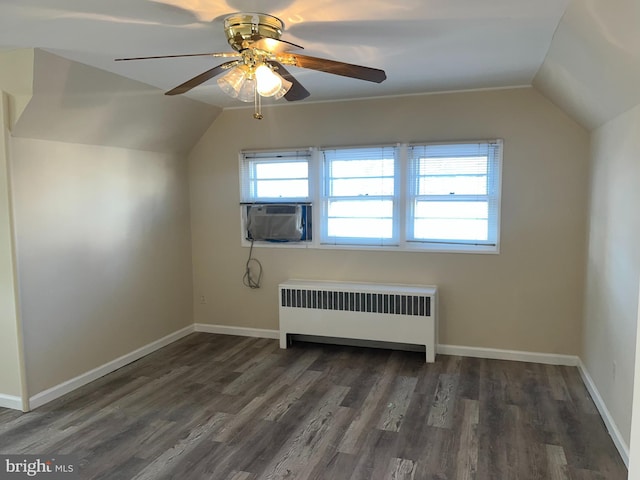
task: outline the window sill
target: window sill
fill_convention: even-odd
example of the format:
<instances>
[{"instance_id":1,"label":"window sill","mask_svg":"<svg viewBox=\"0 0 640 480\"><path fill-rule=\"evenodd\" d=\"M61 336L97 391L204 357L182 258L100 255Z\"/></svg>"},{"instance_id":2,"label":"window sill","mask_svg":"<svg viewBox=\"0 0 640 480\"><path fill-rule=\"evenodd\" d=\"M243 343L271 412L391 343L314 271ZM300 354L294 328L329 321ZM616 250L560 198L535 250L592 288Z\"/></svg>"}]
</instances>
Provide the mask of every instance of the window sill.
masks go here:
<instances>
[{"instance_id":1,"label":"window sill","mask_svg":"<svg viewBox=\"0 0 640 480\"><path fill-rule=\"evenodd\" d=\"M385 246L373 245L352 245L342 244L338 245L322 244L314 242L276 242L254 241L254 248L274 248L297 249L332 250L371 251L398 252L439 253L487 254L500 254L499 246L483 246L431 244L427 247L420 243L412 242L408 242L404 245L389 245ZM240 242L242 247L250 247L252 243L244 239Z\"/></svg>"}]
</instances>

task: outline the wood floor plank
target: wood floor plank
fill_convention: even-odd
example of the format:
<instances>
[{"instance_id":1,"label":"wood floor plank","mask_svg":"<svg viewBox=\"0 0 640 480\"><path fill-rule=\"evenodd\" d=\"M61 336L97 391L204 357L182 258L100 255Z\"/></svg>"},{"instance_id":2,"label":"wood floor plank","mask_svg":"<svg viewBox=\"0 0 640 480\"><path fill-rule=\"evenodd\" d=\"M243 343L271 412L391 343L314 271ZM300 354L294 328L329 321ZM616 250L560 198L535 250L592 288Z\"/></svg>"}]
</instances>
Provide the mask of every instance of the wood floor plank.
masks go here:
<instances>
[{"instance_id":1,"label":"wood floor plank","mask_svg":"<svg viewBox=\"0 0 640 480\"><path fill-rule=\"evenodd\" d=\"M311 472L329 446L336 437L336 426L350 417L351 413L347 407L340 407L340 403L348 391L348 387L334 386L319 403L318 407L306 418L302 427L292 437L290 441L281 449L280 453L267 469L264 478L272 480L291 478L306 478Z\"/></svg>"},{"instance_id":2,"label":"wood floor plank","mask_svg":"<svg viewBox=\"0 0 640 480\"><path fill-rule=\"evenodd\" d=\"M546 445L547 456L548 462L549 480L571 480L568 474L566 457L563 449L561 446L553 445Z\"/></svg>"},{"instance_id":3,"label":"wood floor plank","mask_svg":"<svg viewBox=\"0 0 640 480\"><path fill-rule=\"evenodd\" d=\"M321 461L317 464L309 475L308 480L324 480L328 479L335 480L349 480L357 464L358 460L357 456L334 451L327 451Z\"/></svg>"},{"instance_id":4,"label":"wood floor plank","mask_svg":"<svg viewBox=\"0 0 640 480\"><path fill-rule=\"evenodd\" d=\"M285 395L268 408L263 418L270 421L277 421L285 415L293 405L295 405L306 392L312 384L316 382L322 375L322 373L317 371L305 371L297 382L293 382L287 390Z\"/></svg>"},{"instance_id":5,"label":"wood floor plank","mask_svg":"<svg viewBox=\"0 0 640 480\"><path fill-rule=\"evenodd\" d=\"M357 413L355 418L351 423L340 444L339 451L343 453L355 453L365 436L370 424L383 407L383 403L395 378L395 373L399 367L397 357L389 356L383 372L377 379L366 399L362 407Z\"/></svg>"},{"instance_id":6,"label":"wood floor plank","mask_svg":"<svg viewBox=\"0 0 640 480\"><path fill-rule=\"evenodd\" d=\"M250 345L255 344L258 340L251 338L247 337L245 338L237 338L236 341L229 345L228 348L222 349L216 356L212 358L212 361L222 363L226 362L235 355L242 354ZM246 357L243 356L245 361L246 361ZM234 369L238 367L234 367Z\"/></svg>"},{"instance_id":7,"label":"wood floor plank","mask_svg":"<svg viewBox=\"0 0 640 480\"><path fill-rule=\"evenodd\" d=\"M434 363L426 364L421 353L295 342L291 348L282 351L275 340L194 333L34 411L24 414L0 408L0 453L61 455L74 454L79 460L78 467L82 480L178 479L183 480L253 480L275 478L294 480L384 480L393 479L436 480L466 479L485 480L624 480L628 473L576 368L439 355Z\"/></svg>"},{"instance_id":8,"label":"wood floor plank","mask_svg":"<svg viewBox=\"0 0 640 480\"><path fill-rule=\"evenodd\" d=\"M480 371L481 359L475 358L463 358L461 364L459 382L459 397L474 400L479 400L479 389Z\"/></svg>"},{"instance_id":9,"label":"wood floor plank","mask_svg":"<svg viewBox=\"0 0 640 480\"><path fill-rule=\"evenodd\" d=\"M404 426L400 429L399 434L398 457L407 459L418 460L422 455L424 445L430 433L426 431L432 428L427 426L427 420L432 401L431 397L423 394L414 393L405 415Z\"/></svg>"},{"instance_id":10,"label":"wood floor plank","mask_svg":"<svg viewBox=\"0 0 640 480\"><path fill-rule=\"evenodd\" d=\"M517 473L518 478L525 477L532 480L548 480L547 461L545 445L531 440L529 425L525 422L526 417L523 413L521 407L514 405L506 405L506 412L507 415L506 422L511 426L510 431L507 453L508 460Z\"/></svg>"},{"instance_id":11,"label":"wood floor plank","mask_svg":"<svg viewBox=\"0 0 640 480\"><path fill-rule=\"evenodd\" d=\"M224 461L219 476L227 470L236 468L245 471L255 473L258 478L269 466L289 439L298 426L293 424L277 423L260 420L246 426L238 437L236 442L228 444L235 451Z\"/></svg>"},{"instance_id":12,"label":"wood floor plank","mask_svg":"<svg viewBox=\"0 0 640 480\"><path fill-rule=\"evenodd\" d=\"M398 432L400 428L414 391L417 382L417 378L407 377L400 376L396 381L394 389L389 398L376 427L383 430Z\"/></svg>"},{"instance_id":13,"label":"wood floor plank","mask_svg":"<svg viewBox=\"0 0 640 480\"><path fill-rule=\"evenodd\" d=\"M386 476L389 480L414 480L415 476L415 468L416 466L414 461L400 458L392 458L387 471Z\"/></svg>"},{"instance_id":14,"label":"wood floor plank","mask_svg":"<svg viewBox=\"0 0 640 480\"><path fill-rule=\"evenodd\" d=\"M286 385L280 385L279 388L270 390L264 395L259 396L252 399L247 406L231 417L215 434L216 441L225 442L231 440L246 424L250 422L256 417L261 417L263 413L269 406L274 398L278 398L287 389Z\"/></svg>"},{"instance_id":15,"label":"wood floor plank","mask_svg":"<svg viewBox=\"0 0 640 480\"><path fill-rule=\"evenodd\" d=\"M453 467L454 461L452 457L455 453L455 439L456 433L452 430L427 426L423 431L420 444L421 452L417 460L415 478L420 479L447 479L451 477L450 473ZM484 477L487 478L503 478L502 477Z\"/></svg>"},{"instance_id":16,"label":"wood floor plank","mask_svg":"<svg viewBox=\"0 0 640 480\"><path fill-rule=\"evenodd\" d=\"M489 479L494 478L502 478L506 479L517 478L513 465L507 460L507 449L511 440L510 425L506 418L506 411L504 375L500 368L502 366L493 361L487 360L482 360L480 369L479 404L481 420L478 426L479 446L478 469L477 477Z\"/></svg>"},{"instance_id":17,"label":"wood floor plank","mask_svg":"<svg viewBox=\"0 0 640 480\"><path fill-rule=\"evenodd\" d=\"M352 480L386 480L386 473L393 458L398 458L399 433L375 429L370 429L359 450L358 456L359 460L351 477Z\"/></svg>"},{"instance_id":18,"label":"wood floor plank","mask_svg":"<svg viewBox=\"0 0 640 480\"><path fill-rule=\"evenodd\" d=\"M273 368L274 364L279 360L279 356L272 353L267 356L257 365L253 368L243 373L227 386L222 393L230 395L239 395L243 393L247 390L254 387L257 382L263 382L265 378Z\"/></svg>"},{"instance_id":19,"label":"wood floor plank","mask_svg":"<svg viewBox=\"0 0 640 480\"><path fill-rule=\"evenodd\" d=\"M565 401L570 399L569 391L563 377L562 372L557 366L551 365L545 365L545 369L547 374L551 392L552 398L555 400L561 400Z\"/></svg>"},{"instance_id":20,"label":"wood floor plank","mask_svg":"<svg viewBox=\"0 0 640 480\"><path fill-rule=\"evenodd\" d=\"M187 437L179 441L176 445L165 451L133 478L133 480L153 480L159 477L171 469L172 465L188 452L196 447L200 442L209 437L209 434L218 430L228 418L228 414L217 413L210 418L207 422L194 428Z\"/></svg>"},{"instance_id":21,"label":"wood floor plank","mask_svg":"<svg viewBox=\"0 0 640 480\"><path fill-rule=\"evenodd\" d=\"M236 471L232 472L228 478L228 480L254 480L256 477L256 475L252 473L248 472L234 472Z\"/></svg>"},{"instance_id":22,"label":"wood floor plank","mask_svg":"<svg viewBox=\"0 0 640 480\"><path fill-rule=\"evenodd\" d=\"M430 412L429 417L427 421L428 425L441 428L450 428L452 422L454 409L456 400L459 376L454 374L441 374Z\"/></svg>"},{"instance_id":23,"label":"wood floor plank","mask_svg":"<svg viewBox=\"0 0 640 480\"><path fill-rule=\"evenodd\" d=\"M294 382L308 370L309 370L310 366L314 364L321 355L321 349L314 349L302 353L284 370L280 377L279 381L290 384Z\"/></svg>"},{"instance_id":24,"label":"wood floor plank","mask_svg":"<svg viewBox=\"0 0 640 480\"><path fill-rule=\"evenodd\" d=\"M477 428L479 421L479 402L475 400L463 399L462 403L464 410L456 463L456 478L462 480L472 480L476 478L478 459L478 435Z\"/></svg>"},{"instance_id":25,"label":"wood floor plank","mask_svg":"<svg viewBox=\"0 0 640 480\"><path fill-rule=\"evenodd\" d=\"M609 480L605 476L598 472L593 472L595 471L569 467L570 476L572 480Z\"/></svg>"},{"instance_id":26,"label":"wood floor plank","mask_svg":"<svg viewBox=\"0 0 640 480\"><path fill-rule=\"evenodd\" d=\"M136 452L136 456L142 460L151 461L159 456L173 444L175 444L177 433L180 429L175 422L162 419L157 419L150 422L151 427L149 431L146 435L136 436L137 445Z\"/></svg>"},{"instance_id":27,"label":"wood floor plank","mask_svg":"<svg viewBox=\"0 0 640 480\"><path fill-rule=\"evenodd\" d=\"M569 394L572 401L583 414L599 415L599 413L596 406L585 387L580 376L575 374L575 368L564 366L562 367L558 367L561 371L566 384L569 390Z\"/></svg>"},{"instance_id":28,"label":"wood floor plank","mask_svg":"<svg viewBox=\"0 0 640 480\"><path fill-rule=\"evenodd\" d=\"M243 373L250 369L259 365L268 357L275 353L280 346L266 339L261 339L262 343L257 342L254 348L255 352L249 359L234 369L235 372Z\"/></svg>"}]
</instances>

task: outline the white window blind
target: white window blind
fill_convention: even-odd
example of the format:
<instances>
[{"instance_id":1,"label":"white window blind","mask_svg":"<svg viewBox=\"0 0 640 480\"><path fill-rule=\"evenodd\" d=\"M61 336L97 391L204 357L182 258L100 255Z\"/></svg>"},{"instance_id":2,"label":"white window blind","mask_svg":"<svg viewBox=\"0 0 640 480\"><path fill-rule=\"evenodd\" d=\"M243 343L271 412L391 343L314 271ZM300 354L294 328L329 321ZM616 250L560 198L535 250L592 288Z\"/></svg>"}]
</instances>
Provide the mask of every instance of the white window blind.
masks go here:
<instances>
[{"instance_id":1,"label":"white window blind","mask_svg":"<svg viewBox=\"0 0 640 480\"><path fill-rule=\"evenodd\" d=\"M311 200L309 182L309 167L311 155L311 150L294 150L290 151L270 152L243 152L241 156L240 175L241 201L246 203L259 202L307 202Z\"/></svg>"},{"instance_id":2,"label":"white window blind","mask_svg":"<svg viewBox=\"0 0 640 480\"><path fill-rule=\"evenodd\" d=\"M407 241L438 244L475 245L493 247L497 246L499 226L500 178L502 151L502 141L493 142L449 144L413 145L408 147L408 158Z\"/></svg>"},{"instance_id":3,"label":"white window blind","mask_svg":"<svg viewBox=\"0 0 640 480\"><path fill-rule=\"evenodd\" d=\"M323 161L321 199L322 204L321 225L321 243L328 244L392 245L398 243L398 209L397 194L398 186L397 149L392 146L333 149L321 150Z\"/></svg>"}]
</instances>

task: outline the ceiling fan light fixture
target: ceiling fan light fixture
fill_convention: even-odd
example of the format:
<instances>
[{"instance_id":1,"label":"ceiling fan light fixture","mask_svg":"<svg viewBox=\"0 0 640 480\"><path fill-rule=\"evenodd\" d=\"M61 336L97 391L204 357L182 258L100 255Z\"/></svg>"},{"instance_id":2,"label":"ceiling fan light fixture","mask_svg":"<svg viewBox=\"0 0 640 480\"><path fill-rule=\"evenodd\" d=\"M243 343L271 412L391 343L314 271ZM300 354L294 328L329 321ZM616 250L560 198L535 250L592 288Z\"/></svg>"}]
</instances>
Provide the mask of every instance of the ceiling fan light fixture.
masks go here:
<instances>
[{"instance_id":1,"label":"ceiling fan light fixture","mask_svg":"<svg viewBox=\"0 0 640 480\"><path fill-rule=\"evenodd\" d=\"M255 74L257 85L257 90L260 95L266 97L274 96L282 89L283 81L282 77L274 72L269 66L263 63L256 68Z\"/></svg>"},{"instance_id":2,"label":"ceiling fan light fixture","mask_svg":"<svg viewBox=\"0 0 640 480\"><path fill-rule=\"evenodd\" d=\"M183 94L221 74L226 73L216 81L223 92L232 97L244 102L254 102L255 108L254 118L263 119L261 111L262 97L272 97L277 100L284 97L288 101L298 101L308 97L309 93L284 66L293 66L377 83L381 83L387 78L384 70L326 59L291 53L292 49L298 50L304 47L281 39L284 28L282 20L269 14L236 12L226 17L224 21L225 34L233 52L193 53L189 54L123 58L115 59L118 61L186 57L238 58L213 67L170 90L164 93L169 96Z\"/></svg>"},{"instance_id":3,"label":"ceiling fan light fixture","mask_svg":"<svg viewBox=\"0 0 640 480\"><path fill-rule=\"evenodd\" d=\"M237 96L238 99L244 102L255 102L256 82L255 78L251 77L247 77L242 84Z\"/></svg>"},{"instance_id":4,"label":"ceiling fan light fixture","mask_svg":"<svg viewBox=\"0 0 640 480\"><path fill-rule=\"evenodd\" d=\"M237 98L240 91L247 77L244 69L240 67L235 67L228 72L223 76L217 80L218 86L228 95L233 98Z\"/></svg>"},{"instance_id":5,"label":"ceiling fan light fixture","mask_svg":"<svg viewBox=\"0 0 640 480\"><path fill-rule=\"evenodd\" d=\"M277 75L281 77L282 85L282 86L278 92L277 91L273 98L277 100L283 97L290 89L292 86L292 82L289 81L283 78L279 75Z\"/></svg>"}]
</instances>

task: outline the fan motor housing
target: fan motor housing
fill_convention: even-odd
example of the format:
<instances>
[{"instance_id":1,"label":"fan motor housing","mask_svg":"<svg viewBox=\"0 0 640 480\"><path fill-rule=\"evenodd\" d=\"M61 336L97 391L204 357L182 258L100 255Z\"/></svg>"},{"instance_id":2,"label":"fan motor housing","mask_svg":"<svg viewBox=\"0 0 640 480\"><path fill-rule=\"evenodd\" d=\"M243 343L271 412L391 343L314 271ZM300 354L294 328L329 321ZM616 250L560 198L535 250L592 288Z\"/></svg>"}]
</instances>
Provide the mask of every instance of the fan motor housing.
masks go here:
<instances>
[{"instance_id":1,"label":"fan motor housing","mask_svg":"<svg viewBox=\"0 0 640 480\"><path fill-rule=\"evenodd\" d=\"M284 28L284 23L278 18L274 16L262 13L243 13L239 12L230 15L225 18L224 25L226 35L229 43L234 50L241 51L249 47L253 41L262 38L269 38L280 39Z\"/></svg>"}]
</instances>

